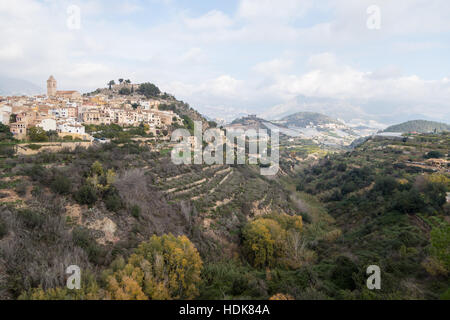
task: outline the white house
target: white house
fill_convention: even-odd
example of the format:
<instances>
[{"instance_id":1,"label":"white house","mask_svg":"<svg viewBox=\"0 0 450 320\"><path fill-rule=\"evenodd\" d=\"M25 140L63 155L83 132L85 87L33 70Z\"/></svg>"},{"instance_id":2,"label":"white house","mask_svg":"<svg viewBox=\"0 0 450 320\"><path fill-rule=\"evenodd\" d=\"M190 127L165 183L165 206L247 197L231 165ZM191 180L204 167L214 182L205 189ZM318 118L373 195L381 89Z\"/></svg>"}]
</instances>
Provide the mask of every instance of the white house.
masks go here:
<instances>
[{"instance_id":1,"label":"white house","mask_svg":"<svg viewBox=\"0 0 450 320\"><path fill-rule=\"evenodd\" d=\"M36 125L44 129L44 131L56 131L57 127L56 122L56 120L50 118L44 119L38 124Z\"/></svg>"},{"instance_id":2,"label":"white house","mask_svg":"<svg viewBox=\"0 0 450 320\"><path fill-rule=\"evenodd\" d=\"M81 134L85 134L85 127L79 123L75 122L63 122L58 124L58 131L62 133L68 133Z\"/></svg>"}]
</instances>

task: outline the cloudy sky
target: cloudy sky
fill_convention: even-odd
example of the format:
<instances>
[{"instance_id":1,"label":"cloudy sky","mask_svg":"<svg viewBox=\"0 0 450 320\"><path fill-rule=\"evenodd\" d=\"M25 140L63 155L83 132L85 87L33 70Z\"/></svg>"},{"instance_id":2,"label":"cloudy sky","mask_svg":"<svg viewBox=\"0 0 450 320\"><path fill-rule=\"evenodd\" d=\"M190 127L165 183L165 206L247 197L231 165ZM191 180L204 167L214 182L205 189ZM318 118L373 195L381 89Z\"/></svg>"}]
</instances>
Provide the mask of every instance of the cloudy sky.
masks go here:
<instances>
[{"instance_id":1,"label":"cloudy sky","mask_svg":"<svg viewBox=\"0 0 450 320\"><path fill-rule=\"evenodd\" d=\"M77 89L84 92L104 86L111 79L128 78L136 82L150 81L209 116L231 119L240 114L252 112L272 119L296 111L320 111L353 122L375 121L388 124L399 121L421 118L450 122L450 1L446 0L224 0L116 0L101 1L27 0L0 0L0 76L30 80L43 88L49 75L55 75L60 89ZM80 12L79 29L76 21L78 8Z\"/></svg>"}]
</instances>

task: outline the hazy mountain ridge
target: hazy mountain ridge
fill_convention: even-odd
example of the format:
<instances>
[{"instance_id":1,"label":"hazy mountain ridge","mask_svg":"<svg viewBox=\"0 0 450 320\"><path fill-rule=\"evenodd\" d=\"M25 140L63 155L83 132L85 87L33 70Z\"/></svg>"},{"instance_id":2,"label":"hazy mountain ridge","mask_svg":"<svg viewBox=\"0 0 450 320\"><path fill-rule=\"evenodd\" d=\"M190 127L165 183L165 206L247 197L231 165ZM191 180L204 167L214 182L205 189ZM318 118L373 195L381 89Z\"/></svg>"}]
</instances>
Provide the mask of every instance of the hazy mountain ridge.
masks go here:
<instances>
[{"instance_id":1,"label":"hazy mountain ridge","mask_svg":"<svg viewBox=\"0 0 450 320\"><path fill-rule=\"evenodd\" d=\"M30 95L41 94L45 91L42 88L27 80L11 78L0 76L0 95Z\"/></svg>"},{"instance_id":2,"label":"hazy mountain ridge","mask_svg":"<svg viewBox=\"0 0 450 320\"><path fill-rule=\"evenodd\" d=\"M280 124L284 124L288 126L292 126L305 128L306 127L312 125L316 126L321 125L331 124L344 125L344 123L338 120L325 115L320 113L312 112L299 112L283 117L282 119L276 122Z\"/></svg>"},{"instance_id":3,"label":"hazy mountain ridge","mask_svg":"<svg viewBox=\"0 0 450 320\"><path fill-rule=\"evenodd\" d=\"M414 132L425 133L432 132L437 131L435 132L450 131L450 125L444 123L432 121L424 120L413 120L398 124L387 127L383 132Z\"/></svg>"}]
</instances>

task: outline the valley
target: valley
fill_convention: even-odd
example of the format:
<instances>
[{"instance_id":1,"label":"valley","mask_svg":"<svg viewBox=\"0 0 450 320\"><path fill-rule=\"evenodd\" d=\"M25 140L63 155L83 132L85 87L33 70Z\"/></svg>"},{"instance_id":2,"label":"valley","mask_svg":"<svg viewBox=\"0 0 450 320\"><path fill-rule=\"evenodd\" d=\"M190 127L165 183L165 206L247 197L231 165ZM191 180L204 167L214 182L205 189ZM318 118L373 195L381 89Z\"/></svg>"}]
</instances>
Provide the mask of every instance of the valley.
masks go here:
<instances>
[{"instance_id":1,"label":"valley","mask_svg":"<svg viewBox=\"0 0 450 320\"><path fill-rule=\"evenodd\" d=\"M274 177L260 176L258 165L174 165L166 148L127 137L112 137L111 143L65 149L50 153L45 151L30 155L18 155L1 159L0 206L0 273L0 294L3 299L47 299L58 298L71 299L108 298L115 294L106 275L152 237L185 236L195 246L203 265L193 299L266 299L272 297L287 299L383 299L399 298L436 299L448 293L448 242L435 242L435 236L448 237L450 219L448 198L449 184L448 154L450 139L448 133L437 134L412 134L406 141L370 138L355 148L332 147L304 138L283 136L280 140L280 172ZM75 295L64 287L64 274L60 266L70 262L79 265L88 277L83 280L88 289ZM370 264L378 264L383 272L383 290L376 292L365 288L365 268ZM137 298L124 286L124 298Z\"/></svg>"}]
</instances>

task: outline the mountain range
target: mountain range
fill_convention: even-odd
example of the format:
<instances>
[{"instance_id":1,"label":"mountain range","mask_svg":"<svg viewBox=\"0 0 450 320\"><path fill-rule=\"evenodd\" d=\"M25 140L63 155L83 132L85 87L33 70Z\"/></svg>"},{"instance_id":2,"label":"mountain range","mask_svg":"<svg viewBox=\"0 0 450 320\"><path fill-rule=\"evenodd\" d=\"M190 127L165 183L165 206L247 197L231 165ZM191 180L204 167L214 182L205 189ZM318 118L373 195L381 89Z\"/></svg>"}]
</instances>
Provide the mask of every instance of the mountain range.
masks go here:
<instances>
[{"instance_id":1,"label":"mountain range","mask_svg":"<svg viewBox=\"0 0 450 320\"><path fill-rule=\"evenodd\" d=\"M267 109L258 114L259 117L267 119L275 119L279 120L295 112L304 111L312 111L327 115L331 117L345 120L346 123L354 123L359 122L365 124L373 123L381 129L382 124L393 124L418 119L423 119L433 121L450 122L450 112L439 112L436 110L442 110L431 106L428 108L411 108L405 113L405 108L409 102L395 102L379 99L346 99L319 97L299 95L284 102Z\"/></svg>"},{"instance_id":2,"label":"mountain range","mask_svg":"<svg viewBox=\"0 0 450 320\"><path fill-rule=\"evenodd\" d=\"M0 94L5 96L10 95L32 95L41 94L45 91L42 88L27 80L5 77L0 75Z\"/></svg>"},{"instance_id":3,"label":"mountain range","mask_svg":"<svg viewBox=\"0 0 450 320\"><path fill-rule=\"evenodd\" d=\"M316 112L299 112L282 117L280 120L275 120L269 121L254 115L242 117L235 120L225 128L232 129L278 129L280 133L286 136L310 140L317 144L328 145L349 146L355 141L361 138L370 136L378 132L380 132L377 127L358 124L353 124ZM382 132L418 132L420 133L450 131L450 127L448 124L424 120L413 120L385 128Z\"/></svg>"}]
</instances>

